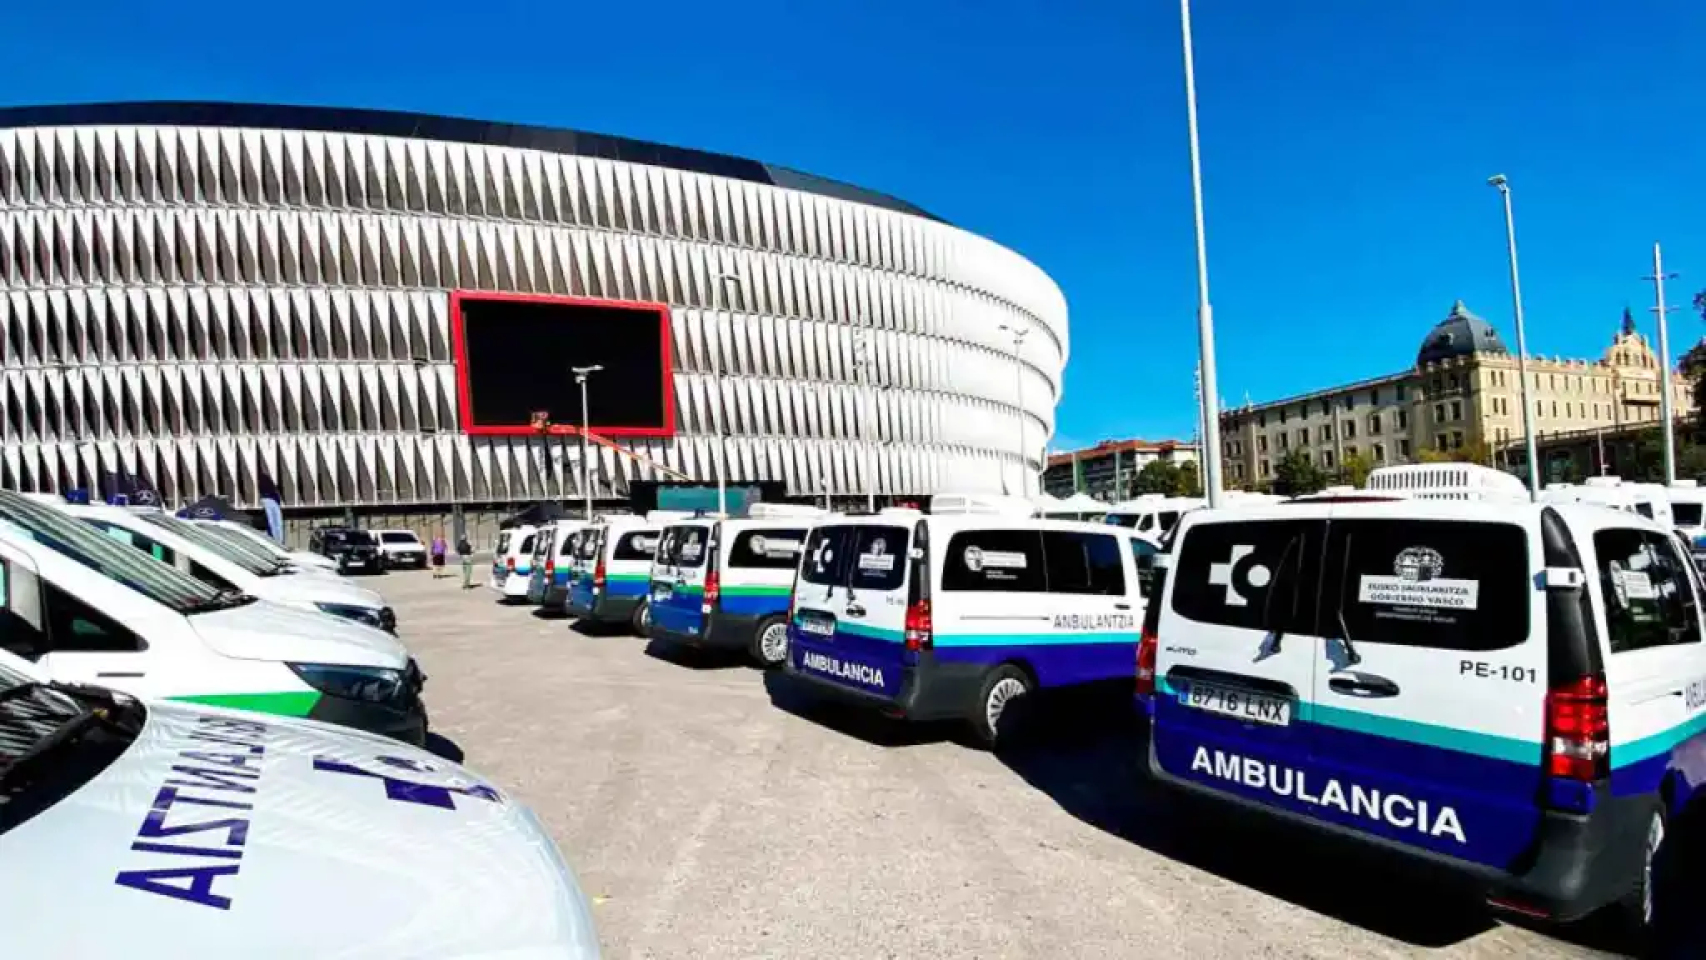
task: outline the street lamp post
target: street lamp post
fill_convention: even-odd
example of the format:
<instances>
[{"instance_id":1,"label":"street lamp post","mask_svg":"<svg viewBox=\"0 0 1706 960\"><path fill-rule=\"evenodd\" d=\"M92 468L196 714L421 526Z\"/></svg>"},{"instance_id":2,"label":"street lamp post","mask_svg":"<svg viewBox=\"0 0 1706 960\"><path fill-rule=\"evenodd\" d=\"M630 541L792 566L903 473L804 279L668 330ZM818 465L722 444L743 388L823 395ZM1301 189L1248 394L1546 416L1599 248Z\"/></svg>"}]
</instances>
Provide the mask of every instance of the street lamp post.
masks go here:
<instances>
[{"instance_id":1,"label":"street lamp post","mask_svg":"<svg viewBox=\"0 0 1706 960\"><path fill-rule=\"evenodd\" d=\"M855 363L859 396L859 439L863 448L863 472L865 476L867 511L873 515L876 511L876 483L873 445L867 424L869 411L867 405L870 378L868 369L871 361L869 335L869 317L861 318L861 328L855 332Z\"/></svg>"},{"instance_id":2,"label":"street lamp post","mask_svg":"<svg viewBox=\"0 0 1706 960\"><path fill-rule=\"evenodd\" d=\"M717 448L716 465L718 500L718 513L727 516L726 481L726 441L722 415L723 403L722 379L718 348L720 330L714 328L711 336L706 339L711 358L715 401L713 405L713 426ZM724 285L742 286L743 280L739 275L732 273L718 273L714 278L713 317L731 311Z\"/></svg>"},{"instance_id":3,"label":"street lamp post","mask_svg":"<svg viewBox=\"0 0 1706 960\"><path fill-rule=\"evenodd\" d=\"M1191 18L1189 0L1180 0L1181 8L1188 123L1195 224L1199 303L1198 322L1202 432L1200 457L1202 464L1202 482L1208 507L1216 507L1221 499L1221 466L1220 459L1218 398L1212 309L1209 294L1204 206L1198 128Z\"/></svg>"},{"instance_id":4,"label":"street lamp post","mask_svg":"<svg viewBox=\"0 0 1706 960\"><path fill-rule=\"evenodd\" d=\"M1658 342L1661 380L1661 416L1663 420L1663 459L1665 483L1671 486L1676 480L1675 439L1672 400L1671 363L1669 350L1667 313L1671 308L1665 305L1664 280L1677 278L1680 274L1664 272L1660 243L1655 243L1653 250L1654 273L1649 279L1654 283L1656 304L1653 309L1657 317Z\"/></svg>"},{"instance_id":5,"label":"street lamp post","mask_svg":"<svg viewBox=\"0 0 1706 960\"><path fill-rule=\"evenodd\" d=\"M1528 481L1531 499L1537 499L1540 491L1536 440L1532 426L1533 411L1527 367L1526 339L1511 191L1505 174L1497 174L1488 179L1488 183L1502 195L1507 235L1509 268L1518 351L1518 364L1520 384L1520 398L1523 408L1522 420L1528 466Z\"/></svg>"},{"instance_id":6,"label":"street lamp post","mask_svg":"<svg viewBox=\"0 0 1706 960\"><path fill-rule=\"evenodd\" d=\"M603 371L601 364L582 367L572 367L571 370L579 387L582 412L581 436L582 476L586 523L591 523L593 518L593 495L592 491L589 438L590 430L590 419L588 401L588 380L591 374Z\"/></svg>"},{"instance_id":7,"label":"street lamp post","mask_svg":"<svg viewBox=\"0 0 1706 960\"><path fill-rule=\"evenodd\" d=\"M1020 352L1023 343L1029 331L1004 323L997 328L1011 337L1015 392L1015 399L1019 421L1019 440L1021 479L1021 484L1027 488L1022 492L1028 495L1028 485L1023 485L1023 477L1028 460L1027 426L1025 418L1022 372Z\"/></svg>"}]
</instances>

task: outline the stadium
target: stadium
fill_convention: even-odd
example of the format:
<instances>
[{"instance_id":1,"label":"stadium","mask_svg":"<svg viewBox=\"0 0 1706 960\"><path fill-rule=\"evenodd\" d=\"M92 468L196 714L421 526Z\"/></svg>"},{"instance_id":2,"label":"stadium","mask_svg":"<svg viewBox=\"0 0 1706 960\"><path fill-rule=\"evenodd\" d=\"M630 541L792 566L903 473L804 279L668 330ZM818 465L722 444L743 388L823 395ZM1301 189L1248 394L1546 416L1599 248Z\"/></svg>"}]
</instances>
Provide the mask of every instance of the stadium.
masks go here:
<instances>
[{"instance_id":1,"label":"stadium","mask_svg":"<svg viewBox=\"0 0 1706 960\"><path fill-rule=\"evenodd\" d=\"M111 476L133 478L170 506L217 494L246 509L275 486L287 513L397 514L583 498L626 500L633 484L714 480L720 433L730 484L765 484L790 496L917 498L941 491L1035 492L1069 350L1065 300L1054 282L1020 255L888 195L749 160L589 133L402 113L288 106L150 102L0 109L0 486L39 493L98 488ZM588 367L585 407L572 369Z\"/></svg>"}]
</instances>

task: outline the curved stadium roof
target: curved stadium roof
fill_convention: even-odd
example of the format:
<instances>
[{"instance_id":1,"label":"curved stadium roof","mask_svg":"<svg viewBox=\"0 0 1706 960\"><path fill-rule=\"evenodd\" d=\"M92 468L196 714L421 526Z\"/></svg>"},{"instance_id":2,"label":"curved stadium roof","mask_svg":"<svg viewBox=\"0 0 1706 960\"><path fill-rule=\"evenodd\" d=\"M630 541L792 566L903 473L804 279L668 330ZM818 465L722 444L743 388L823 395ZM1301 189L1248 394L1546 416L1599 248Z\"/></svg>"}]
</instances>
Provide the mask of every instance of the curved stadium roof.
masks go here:
<instances>
[{"instance_id":1,"label":"curved stadium roof","mask_svg":"<svg viewBox=\"0 0 1706 960\"><path fill-rule=\"evenodd\" d=\"M173 126L297 130L422 139L539 150L561 154L594 157L701 173L786 188L899 212L945 223L941 218L898 198L846 183L730 155L652 143L618 136L530 125L500 123L408 112L305 106L196 101L140 101L0 108L0 128L63 126Z\"/></svg>"}]
</instances>

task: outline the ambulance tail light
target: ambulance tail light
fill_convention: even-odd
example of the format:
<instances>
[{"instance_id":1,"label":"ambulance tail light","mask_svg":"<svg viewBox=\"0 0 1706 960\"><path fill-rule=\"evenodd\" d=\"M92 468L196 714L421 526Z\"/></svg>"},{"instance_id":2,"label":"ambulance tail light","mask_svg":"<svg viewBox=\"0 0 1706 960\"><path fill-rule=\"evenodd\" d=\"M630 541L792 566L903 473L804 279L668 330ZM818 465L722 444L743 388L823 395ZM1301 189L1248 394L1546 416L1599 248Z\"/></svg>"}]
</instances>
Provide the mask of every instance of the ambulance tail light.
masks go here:
<instances>
[{"instance_id":1,"label":"ambulance tail light","mask_svg":"<svg viewBox=\"0 0 1706 960\"><path fill-rule=\"evenodd\" d=\"M555 571L555 555L547 555L545 565L545 575L548 579L554 577Z\"/></svg>"},{"instance_id":2,"label":"ambulance tail light","mask_svg":"<svg viewBox=\"0 0 1706 960\"><path fill-rule=\"evenodd\" d=\"M1136 693L1140 696L1152 696L1156 689L1156 677L1158 638L1155 634L1145 631L1141 636L1136 655Z\"/></svg>"},{"instance_id":3,"label":"ambulance tail light","mask_svg":"<svg viewBox=\"0 0 1706 960\"><path fill-rule=\"evenodd\" d=\"M1550 777L1580 782L1594 782L1608 777L1610 752L1608 694L1605 678L1601 674L1580 678L1553 688L1546 695L1546 772Z\"/></svg>"},{"instance_id":4,"label":"ambulance tail light","mask_svg":"<svg viewBox=\"0 0 1706 960\"><path fill-rule=\"evenodd\" d=\"M594 569L593 584L596 587L601 588L605 585L607 572L605 562L602 555L598 558Z\"/></svg>"},{"instance_id":5,"label":"ambulance tail light","mask_svg":"<svg viewBox=\"0 0 1706 960\"><path fill-rule=\"evenodd\" d=\"M505 564L507 574L514 574L516 566L516 559L513 557L508 557Z\"/></svg>"},{"instance_id":6,"label":"ambulance tail light","mask_svg":"<svg viewBox=\"0 0 1706 960\"><path fill-rule=\"evenodd\" d=\"M716 605L720 596L720 577L717 572L713 571L706 575L704 590L704 604L709 605Z\"/></svg>"},{"instance_id":7,"label":"ambulance tail light","mask_svg":"<svg viewBox=\"0 0 1706 960\"><path fill-rule=\"evenodd\" d=\"M930 601L926 598L911 605L906 610L904 624L904 636L905 646L908 651L917 652L933 646L933 621Z\"/></svg>"}]
</instances>

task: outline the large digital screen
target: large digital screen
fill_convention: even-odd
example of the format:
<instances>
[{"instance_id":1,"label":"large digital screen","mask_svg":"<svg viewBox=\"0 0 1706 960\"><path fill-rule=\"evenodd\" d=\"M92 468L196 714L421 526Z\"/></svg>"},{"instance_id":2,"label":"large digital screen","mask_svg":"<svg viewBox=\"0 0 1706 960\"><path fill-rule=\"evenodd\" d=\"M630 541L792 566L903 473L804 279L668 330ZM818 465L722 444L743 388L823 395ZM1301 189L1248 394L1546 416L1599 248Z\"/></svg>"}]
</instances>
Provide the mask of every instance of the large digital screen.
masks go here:
<instances>
[{"instance_id":1,"label":"large digital screen","mask_svg":"<svg viewBox=\"0 0 1706 960\"><path fill-rule=\"evenodd\" d=\"M582 423L581 394L572 368L602 366L588 378L588 425L593 433L606 436L667 436L675 433L668 308L659 304L459 291L452 294L451 321L463 430L470 435L523 435L538 432L534 415L544 412L554 427L578 430Z\"/></svg>"}]
</instances>

